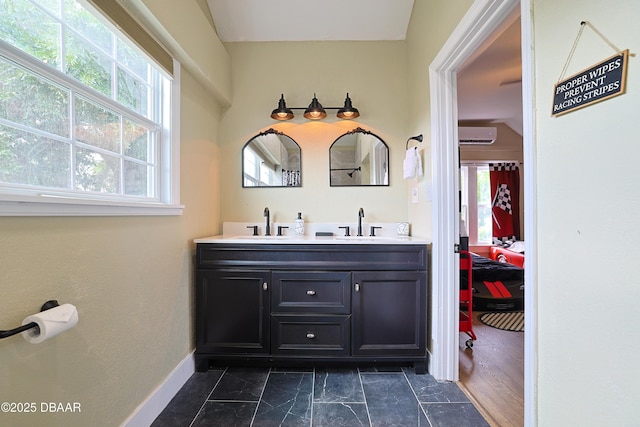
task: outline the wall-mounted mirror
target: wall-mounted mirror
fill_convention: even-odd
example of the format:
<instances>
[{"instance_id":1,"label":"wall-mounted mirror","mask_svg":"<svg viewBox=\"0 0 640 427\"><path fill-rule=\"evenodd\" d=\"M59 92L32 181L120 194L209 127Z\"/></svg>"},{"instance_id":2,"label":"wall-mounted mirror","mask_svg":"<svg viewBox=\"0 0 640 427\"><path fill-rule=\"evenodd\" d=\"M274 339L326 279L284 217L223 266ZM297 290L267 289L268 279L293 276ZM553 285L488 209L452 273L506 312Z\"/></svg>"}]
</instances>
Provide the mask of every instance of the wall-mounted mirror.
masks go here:
<instances>
[{"instance_id":1,"label":"wall-mounted mirror","mask_svg":"<svg viewBox=\"0 0 640 427\"><path fill-rule=\"evenodd\" d=\"M290 137L273 129L269 129L251 138L244 146L242 152L243 172L243 187L301 187L301 150L298 144Z\"/></svg>"},{"instance_id":2,"label":"wall-mounted mirror","mask_svg":"<svg viewBox=\"0 0 640 427\"><path fill-rule=\"evenodd\" d=\"M389 186L389 150L385 142L375 134L358 127L336 139L330 148L330 186Z\"/></svg>"}]
</instances>

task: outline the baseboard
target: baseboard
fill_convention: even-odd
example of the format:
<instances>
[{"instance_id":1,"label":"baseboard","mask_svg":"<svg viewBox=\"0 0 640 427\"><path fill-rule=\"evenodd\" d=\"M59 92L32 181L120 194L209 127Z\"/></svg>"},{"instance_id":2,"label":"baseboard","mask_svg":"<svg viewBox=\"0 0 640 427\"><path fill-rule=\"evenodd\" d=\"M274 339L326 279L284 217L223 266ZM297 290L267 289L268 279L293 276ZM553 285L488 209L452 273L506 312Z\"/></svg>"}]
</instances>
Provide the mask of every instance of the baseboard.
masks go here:
<instances>
[{"instance_id":1,"label":"baseboard","mask_svg":"<svg viewBox=\"0 0 640 427\"><path fill-rule=\"evenodd\" d=\"M157 417L195 371L194 353L192 352L185 357L173 370L167 377L134 411L120 427L148 427Z\"/></svg>"}]
</instances>

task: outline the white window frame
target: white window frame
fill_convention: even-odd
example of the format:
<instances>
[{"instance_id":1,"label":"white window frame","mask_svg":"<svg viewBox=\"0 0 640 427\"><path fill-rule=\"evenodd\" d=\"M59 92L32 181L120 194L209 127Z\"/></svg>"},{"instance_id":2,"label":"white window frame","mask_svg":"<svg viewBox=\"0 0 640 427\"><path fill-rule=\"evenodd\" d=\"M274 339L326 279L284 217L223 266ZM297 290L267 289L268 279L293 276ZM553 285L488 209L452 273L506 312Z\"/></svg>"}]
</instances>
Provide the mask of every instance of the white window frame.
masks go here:
<instances>
[{"instance_id":1,"label":"white window frame","mask_svg":"<svg viewBox=\"0 0 640 427\"><path fill-rule=\"evenodd\" d=\"M158 146L160 153L158 168L158 199L153 201L139 200L128 200L110 195L55 192L44 189L24 189L0 185L0 216L131 216L182 215L184 207L180 201L180 63L173 59L173 77L168 79L166 86L161 90L170 92L170 101L163 110L163 118L162 123L166 126L159 133L161 139ZM41 75L50 75L51 68L18 49L3 42L3 56L21 63L28 63L28 68Z\"/></svg>"}]
</instances>

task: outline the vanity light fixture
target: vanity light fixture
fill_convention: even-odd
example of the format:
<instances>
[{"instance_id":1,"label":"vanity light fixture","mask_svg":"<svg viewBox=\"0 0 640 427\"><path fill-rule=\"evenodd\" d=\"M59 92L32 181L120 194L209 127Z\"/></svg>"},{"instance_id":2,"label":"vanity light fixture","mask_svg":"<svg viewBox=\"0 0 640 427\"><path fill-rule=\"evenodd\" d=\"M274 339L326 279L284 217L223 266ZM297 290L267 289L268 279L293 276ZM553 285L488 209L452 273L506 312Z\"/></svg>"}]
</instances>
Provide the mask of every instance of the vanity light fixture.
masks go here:
<instances>
[{"instance_id":1,"label":"vanity light fixture","mask_svg":"<svg viewBox=\"0 0 640 427\"><path fill-rule=\"evenodd\" d=\"M354 108L348 93L347 93L345 101L344 106L338 110L337 117L344 119L351 119L359 117L359 113L358 109Z\"/></svg>"},{"instance_id":2,"label":"vanity light fixture","mask_svg":"<svg viewBox=\"0 0 640 427\"><path fill-rule=\"evenodd\" d=\"M294 116L293 111L289 108L287 108L285 100L282 93L278 104L278 108L274 109L271 114L271 118L278 120L291 120Z\"/></svg>"},{"instance_id":3,"label":"vanity light fixture","mask_svg":"<svg viewBox=\"0 0 640 427\"><path fill-rule=\"evenodd\" d=\"M347 93L343 107L323 107L314 93L314 97L308 107L287 107L283 93L278 103L278 107L272 111L271 118L278 120L289 120L294 117L293 110L304 110L304 117L310 120L320 120L327 117L326 110L338 110L337 117L343 119L347 120L356 118L360 116L358 109L353 107L348 93Z\"/></svg>"},{"instance_id":4,"label":"vanity light fixture","mask_svg":"<svg viewBox=\"0 0 640 427\"><path fill-rule=\"evenodd\" d=\"M314 92L314 96L311 102L305 111L303 115L306 118L312 120L319 120L325 118L327 114L325 110L316 97L316 95Z\"/></svg>"}]
</instances>

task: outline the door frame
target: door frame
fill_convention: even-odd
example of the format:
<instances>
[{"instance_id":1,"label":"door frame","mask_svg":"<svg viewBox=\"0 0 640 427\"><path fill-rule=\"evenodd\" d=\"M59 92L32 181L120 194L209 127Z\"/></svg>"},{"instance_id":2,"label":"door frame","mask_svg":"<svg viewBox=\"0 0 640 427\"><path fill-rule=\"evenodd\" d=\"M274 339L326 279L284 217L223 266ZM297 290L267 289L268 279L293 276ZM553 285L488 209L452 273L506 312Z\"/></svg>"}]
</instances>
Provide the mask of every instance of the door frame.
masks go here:
<instances>
[{"instance_id":1,"label":"door frame","mask_svg":"<svg viewBox=\"0 0 640 427\"><path fill-rule=\"evenodd\" d=\"M536 425L537 399L535 392L535 379L537 375L536 318L536 253L535 190L534 185L536 173L534 142L533 24L532 19L531 0L476 0L462 19L429 67L431 115L433 205L433 233L431 329L432 336L429 372L438 380L457 381L459 377L459 282L458 271L459 255L454 252L454 245L459 244L458 197L459 182L457 142L458 136L457 73L468 59L472 57L484 42L520 8L522 41L523 146L524 164L524 213L525 247L527 266L525 270L525 309L524 384L525 425Z\"/></svg>"}]
</instances>

